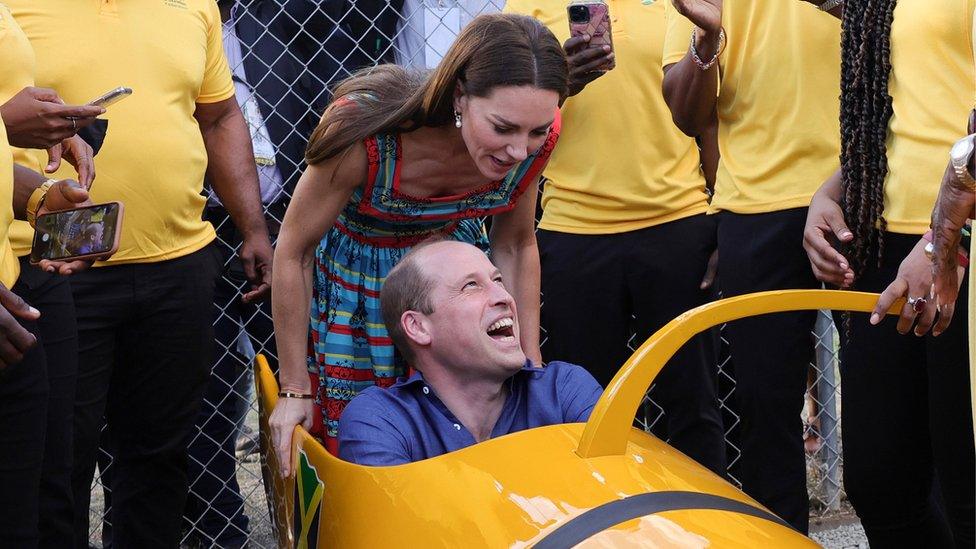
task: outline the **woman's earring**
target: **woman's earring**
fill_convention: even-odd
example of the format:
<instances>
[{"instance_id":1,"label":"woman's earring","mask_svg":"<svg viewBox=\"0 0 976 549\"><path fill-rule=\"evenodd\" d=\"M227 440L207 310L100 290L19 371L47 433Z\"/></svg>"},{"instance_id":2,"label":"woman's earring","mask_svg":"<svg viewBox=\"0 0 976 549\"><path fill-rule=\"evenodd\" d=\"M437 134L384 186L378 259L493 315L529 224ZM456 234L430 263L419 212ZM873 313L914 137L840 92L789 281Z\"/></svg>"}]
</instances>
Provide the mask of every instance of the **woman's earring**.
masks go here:
<instances>
[{"instance_id":1,"label":"woman's earring","mask_svg":"<svg viewBox=\"0 0 976 549\"><path fill-rule=\"evenodd\" d=\"M455 127L457 128L461 128L462 126L461 114L456 110L454 111L455 119Z\"/></svg>"}]
</instances>

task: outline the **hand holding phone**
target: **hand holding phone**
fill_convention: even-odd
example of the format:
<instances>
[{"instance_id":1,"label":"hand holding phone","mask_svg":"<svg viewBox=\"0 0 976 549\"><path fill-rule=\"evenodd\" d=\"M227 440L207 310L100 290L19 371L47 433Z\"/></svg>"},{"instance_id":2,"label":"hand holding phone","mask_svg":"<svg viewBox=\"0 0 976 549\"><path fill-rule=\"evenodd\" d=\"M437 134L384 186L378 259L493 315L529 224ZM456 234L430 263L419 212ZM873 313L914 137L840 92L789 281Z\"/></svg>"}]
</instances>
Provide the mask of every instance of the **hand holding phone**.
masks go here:
<instances>
[{"instance_id":1,"label":"hand holding phone","mask_svg":"<svg viewBox=\"0 0 976 549\"><path fill-rule=\"evenodd\" d=\"M612 53L613 49L611 23L609 15L609 6L602 0L575 0L567 6L571 38L577 36L589 36L588 49L597 48L606 53ZM612 56L597 68L605 71L613 69L616 63Z\"/></svg>"},{"instance_id":2,"label":"hand holding phone","mask_svg":"<svg viewBox=\"0 0 976 549\"><path fill-rule=\"evenodd\" d=\"M598 2L573 2L567 7L570 25L570 37L563 46L567 54L569 69L569 96L577 95L587 85L604 74L615 66L615 60L610 33L608 11L605 4ZM596 27L607 29L596 35ZM599 24L594 26L589 23L595 19ZM599 23L605 20L606 24Z\"/></svg>"},{"instance_id":3,"label":"hand holding phone","mask_svg":"<svg viewBox=\"0 0 976 549\"><path fill-rule=\"evenodd\" d=\"M66 105L54 90L28 86L20 91L0 106L0 113L7 131L8 139L11 145L23 148L46 149L56 145L73 135L79 130L94 122L95 118L104 112L102 108L90 105Z\"/></svg>"},{"instance_id":4,"label":"hand holding phone","mask_svg":"<svg viewBox=\"0 0 976 549\"><path fill-rule=\"evenodd\" d=\"M103 204L87 205L70 209L39 214L35 223L35 232L30 259L31 263L90 261L107 259L118 250L123 212L123 205L119 202L111 202Z\"/></svg>"}]
</instances>

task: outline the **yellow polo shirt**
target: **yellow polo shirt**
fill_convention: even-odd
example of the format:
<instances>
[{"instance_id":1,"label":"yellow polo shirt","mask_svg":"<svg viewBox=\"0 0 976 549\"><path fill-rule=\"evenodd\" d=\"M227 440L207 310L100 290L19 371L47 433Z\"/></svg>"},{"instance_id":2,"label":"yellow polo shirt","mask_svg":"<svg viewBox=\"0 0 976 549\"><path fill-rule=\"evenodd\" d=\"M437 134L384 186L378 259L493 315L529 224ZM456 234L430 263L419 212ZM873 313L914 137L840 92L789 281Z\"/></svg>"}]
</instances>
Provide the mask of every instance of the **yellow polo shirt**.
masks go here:
<instances>
[{"instance_id":1,"label":"yellow polo shirt","mask_svg":"<svg viewBox=\"0 0 976 549\"><path fill-rule=\"evenodd\" d=\"M946 165L948 151L956 140L966 133L966 126L976 93L976 69L974 65L971 28L976 0L900 0L896 5L891 31L891 69L889 85L893 113L890 120L887 144L888 174L885 184L885 216L888 231L919 235L928 230L932 211Z\"/></svg>"},{"instance_id":2,"label":"yellow polo shirt","mask_svg":"<svg viewBox=\"0 0 976 549\"><path fill-rule=\"evenodd\" d=\"M14 219L12 204L13 196L13 164L12 155L7 140L5 126L0 122L0 281L9 289L15 284L20 272L19 262L13 251L9 241L8 230ZM4 33L4 22L0 21L0 36ZM5 15L0 12L0 18Z\"/></svg>"},{"instance_id":3,"label":"yellow polo shirt","mask_svg":"<svg viewBox=\"0 0 976 549\"><path fill-rule=\"evenodd\" d=\"M17 92L32 81L32 73L33 53L24 34L6 6L0 2L0 103L4 103ZM0 281L9 288L15 283L19 275L19 263L12 249L10 238L10 227L15 222L12 205L13 191L13 159L4 124L0 123Z\"/></svg>"},{"instance_id":4,"label":"yellow polo shirt","mask_svg":"<svg viewBox=\"0 0 976 549\"><path fill-rule=\"evenodd\" d=\"M721 157L710 211L725 210L746 214L769 212L808 206L813 193L837 169L839 156L840 22L809 3L793 0L725 0L723 12L723 25L727 35L727 45L719 60L722 73L717 105L719 121L718 140ZM660 1L666 6L668 23L663 62L665 66L680 61L687 54L693 25L676 11L669 1Z\"/></svg>"},{"instance_id":5,"label":"yellow polo shirt","mask_svg":"<svg viewBox=\"0 0 976 549\"><path fill-rule=\"evenodd\" d=\"M542 198L544 211L539 228L576 234L601 234L631 231L702 213L708 208L697 145L675 127L662 94L663 75L661 62L665 30L664 0L646 4L636 0L608 0L616 67L590 84L579 94L568 99L562 109L562 135L543 175L548 178ZM523 13L538 18L563 42L570 36L565 0L509 0L504 11Z\"/></svg>"},{"instance_id":6,"label":"yellow polo shirt","mask_svg":"<svg viewBox=\"0 0 976 549\"><path fill-rule=\"evenodd\" d=\"M0 24L5 27L0 33L0 57L3 61L0 65L0 104L4 103L26 87L34 86L35 55L27 37L5 5L0 4L0 16L5 20ZM21 256L29 254L33 237L33 230L27 222L15 220L11 225L9 231L10 242L15 254ZM11 146L14 162L43 174L47 154L43 151L32 151Z\"/></svg>"},{"instance_id":7,"label":"yellow polo shirt","mask_svg":"<svg viewBox=\"0 0 976 549\"><path fill-rule=\"evenodd\" d=\"M94 202L123 201L126 210L119 251L108 264L163 261L192 253L212 241L215 236L212 226L201 218L206 199L201 195L208 156L194 114L196 103L210 103L233 98L234 88L221 43L221 21L215 0L5 0L30 40L37 58L36 84L57 90L66 103L85 103L118 86L132 87L133 95L109 107L103 116L109 123L106 140L96 159L97 176L90 193ZM73 170L67 166L57 176L72 176Z\"/></svg>"}]
</instances>

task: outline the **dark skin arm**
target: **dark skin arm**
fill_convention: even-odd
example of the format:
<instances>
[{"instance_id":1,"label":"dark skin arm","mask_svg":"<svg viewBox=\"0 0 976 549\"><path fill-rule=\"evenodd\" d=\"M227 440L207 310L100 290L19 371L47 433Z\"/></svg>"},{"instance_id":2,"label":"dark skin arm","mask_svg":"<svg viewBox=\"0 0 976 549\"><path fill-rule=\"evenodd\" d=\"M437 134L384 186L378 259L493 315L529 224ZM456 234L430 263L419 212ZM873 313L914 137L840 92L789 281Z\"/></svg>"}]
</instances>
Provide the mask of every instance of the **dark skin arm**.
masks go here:
<instances>
[{"instance_id":1,"label":"dark skin arm","mask_svg":"<svg viewBox=\"0 0 976 549\"><path fill-rule=\"evenodd\" d=\"M62 180L53 185L48 191L42 204L36 214L41 215L50 212L68 209L91 204L89 198L87 190L77 182L70 180ZM25 167L14 164L14 175L13 211L16 219L27 220L26 212L27 204L32 193L48 179ZM88 260L62 261L42 260L39 264L40 268L48 272L57 272L62 275L68 275L88 268L92 262Z\"/></svg>"},{"instance_id":2,"label":"dark skin arm","mask_svg":"<svg viewBox=\"0 0 976 549\"><path fill-rule=\"evenodd\" d=\"M681 61L664 67L665 76L663 88L665 100L671 110L674 123L687 135L692 136L702 135L709 122L709 118L715 106L720 67L717 63L704 72L697 67L689 50ZM715 55L719 47L719 36L722 20L723 0L671 0L677 11L697 27L695 45L700 59L707 62ZM842 5L827 13L839 18L842 14ZM819 6L824 0L808 0L811 4Z\"/></svg>"},{"instance_id":3,"label":"dark skin arm","mask_svg":"<svg viewBox=\"0 0 976 549\"><path fill-rule=\"evenodd\" d=\"M697 139L699 146L701 167L709 196L713 195L718 164L720 157L717 134L718 130L717 113L713 112L712 121ZM714 284L717 272L718 251L716 248L710 256L700 287L703 291L709 288Z\"/></svg>"},{"instance_id":4,"label":"dark skin arm","mask_svg":"<svg viewBox=\"0 0 976 549\"><path fill-rule=\"evenodd\" d=\"M0 371L21 361L25 355L37 342L36 337L20 324L17 319L36 321L40 316L40 312L0 283ZM16 219L25 220L27 203L33 191L47 180L43 176L24 167L14 164L14 190L12 204ZM87 202L88 198L87 191L76 182L64 180L51 187L38 214L53 210L69 208ZM70 274L71 269L79 269L88 266L83 262L42 262L41 267L47 271L62 270L62 274Z\"/></svg>"},{"instance_id":5,"label":"dark skin arm","mask_svg":"<svg viewBox=\"0 0 976 549\"><path fill-rule=\"evenodd\" d=\"M244 294L243 298L245 302L259 301L267 297L270 292L273 253L261 203L258 179L249 130L234 96L225 100L213 103L198 103L194 115L199 124L208 155L208 176L213 188L244 240L238 252L245 274L252 286L251 291Z\"/></svg>"},{"instance_id":6,"label":"dark skin arm","mask_svg":"<svg viewBox=\"0 0 976 549\"><path fill-rule=\"evenodd\" d=\"M676 126L687 135L694 137L703 134L710 123L716 104L719 76L719 63L715 64L707 70L703 71L696 66L690 50L681 61L664 67L663 93ZM718 52L723 6L722 0L672 0L673 5L680 14L697 26L695 48L702 61L708 61Z\"/></svg>"}]
</instances>

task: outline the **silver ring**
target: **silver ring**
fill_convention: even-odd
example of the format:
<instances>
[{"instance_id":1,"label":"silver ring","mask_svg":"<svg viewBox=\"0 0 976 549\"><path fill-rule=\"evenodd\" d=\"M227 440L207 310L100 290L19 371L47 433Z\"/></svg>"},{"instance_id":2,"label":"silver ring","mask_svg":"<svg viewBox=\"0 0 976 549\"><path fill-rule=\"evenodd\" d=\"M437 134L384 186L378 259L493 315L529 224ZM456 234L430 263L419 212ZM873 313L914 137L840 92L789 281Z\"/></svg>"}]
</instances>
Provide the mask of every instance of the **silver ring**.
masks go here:
<instances>
[{"instance_id":1,"label":"silver ring","mask_svg":"<svg viewBox=\"0 0 976 549\"><path fill-rule=\"evenodd\" d=\"M912 307L912 310L917 314L921 314L925 309L927 301L924 297L913 297L909 296L907 300L907 304Z\"/></svg>"}]
</instances>

